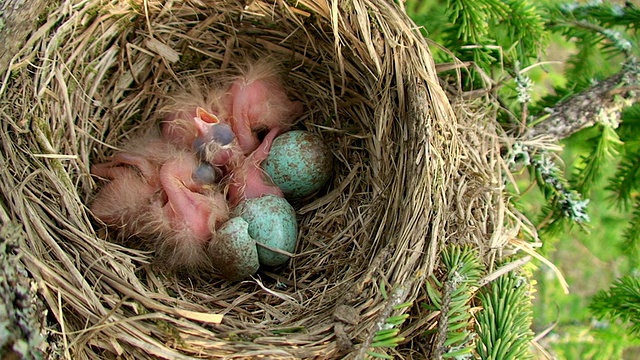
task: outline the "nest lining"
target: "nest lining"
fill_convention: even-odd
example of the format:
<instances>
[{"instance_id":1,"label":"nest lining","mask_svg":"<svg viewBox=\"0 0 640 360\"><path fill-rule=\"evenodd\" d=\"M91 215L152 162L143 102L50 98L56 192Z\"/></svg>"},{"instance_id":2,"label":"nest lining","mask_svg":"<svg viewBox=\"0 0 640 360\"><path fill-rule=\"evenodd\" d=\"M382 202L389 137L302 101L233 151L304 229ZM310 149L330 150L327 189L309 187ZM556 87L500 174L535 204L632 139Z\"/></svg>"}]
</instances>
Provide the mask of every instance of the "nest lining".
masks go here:
<instances>
[{"instance_id":1,"label":"nest lining","mask_svg":"<svg viewBox=\"0 0 640 360\"><path fill-rule=\"evenodd\" d=\"M396 304L421 298L423 279L435 269L438 251L445 242L473 243L483 250L505 246L505 205L500 192L498 140L493 123L466 115L464 103L453 110L438 81L427 45L404 14L395 5L382 0L337 2L303 0L298 2L216 2L100 1L66 2L53 11L13 60L2 88L2 190L7 211L1 219L24 224L23 262L41 284L41 292L63 335L63 348L67 357L91 359L119 355L129 358L246 357L303 358L362 357ZM152 254L113 242L116 236L97 223L86 207L99 186L89 174L89 164L102 161L127 139L157 124L159 110L169 94L185 86L186 78L214 81L236 71L234 64L247 58L275 57L286 67L288 92L305 105L305 114L295 126L314 132L330 144L335 160L335 176L317 199L296 205L300 233L296 257L283 270L261 272L251 281L231 283L215 277L182 277L163 272L152 263ZM408 344L433 323L415 318L403 332ZM211 314L224 314L223 323L211 325Z\"/></svg>"}]
</instances>

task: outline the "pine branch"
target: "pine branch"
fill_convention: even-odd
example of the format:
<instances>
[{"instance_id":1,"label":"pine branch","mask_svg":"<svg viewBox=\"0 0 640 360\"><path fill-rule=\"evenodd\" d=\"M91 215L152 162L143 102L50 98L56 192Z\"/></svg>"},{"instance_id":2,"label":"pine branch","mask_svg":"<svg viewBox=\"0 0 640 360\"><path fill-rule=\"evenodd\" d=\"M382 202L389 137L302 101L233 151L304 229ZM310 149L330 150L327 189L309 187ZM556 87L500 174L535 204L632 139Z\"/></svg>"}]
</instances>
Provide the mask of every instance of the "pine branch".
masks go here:
<instances>
[{"instance_id":1,"label":"pine branch","mask_svg":"<svg viewBox=\"0 0 640 360\"><path fill-rule=\"evenodd\" d=\"M533 333L530 328L532 321L531 287L527 278L513 271L499 278L481 291L478 296L484 309L476 314L476 330L479 338L476 344L476 349L481 359L486 360L514 360L531 359L532 355L529 350L529 344L533 339Z\"/></svg>"},{"instance_id":2,"label":"pine branch","mask_svg":"<svg viewBox=\"0 0 640 360\"><path fill-rule=\"evenodd\" d=\"M633 198L632 192L636 189L640 187L640 163L638 160L638 152L630 151L624 154L619 164L614 176L609 179L609 184L606 189L612 192L610 199L624 210L628 210Z\"/></svg>"},{"instance_id":3,"label":"pine branch","mask_svg":"<svg viewBox=\"0 0 640 360\"><path fill-rule=\"evenodd\" d=\"M445 275L442 283L434 277L435 288L431 283L427 282L427 290L432 306L425 306L439 311L437 332L436 332L431 351L430 358L437 359L458 358L469 355L473 350L471 334L468 330L472 316L470 302L474 292L483 273L484 267L476 251L467 246L462 247L455 245L451 245L442 251L442 263Z\"/></svg>"},{"instance_id":4,"label":"pine branch","mask_svg":"<svg viewBox=\"0 0 640 360\"><path fill-rule=\"evenodd\" d=\"M384 329L378 330L373 338L371 345L372 348L396 348L405 338L397 335L401 332L399 328L409 316L409 314L402 314L396 316L390 317L386 319ZM375 358L392 359L394 358L389 355L376 352L370 349L367 354ZM407 302L405 303L399 304L393 307L393 310L401 310L412 306L413 302Z\"/></svg>"},{"instance_id":5,"label":"pine branch","mask_svg":"<svg viewBox=\"0 0 640 360\"><path fill-rule=\"evenodd\" d=\"M635 276L625 276L616 280L608 292L601 291L595 295L589 307L595 315L601 318L609 318L613 320L618 319L630 323L630 331L636 335L640 335L640 278Z\"/></svg>"},{"instance_id":6,"label":"pine branch","mask_svg":"<svg viewBox=\"0 0 640 360\"><path fill-rule=\"evenodd\" d=\"M487 70L497 61L495 57L495 40L491 33L491 18L503 18L508 12L508 8L502 1L490 0L449 0L446 7L449 20L449 25L443 33L443 43L448 49L453 51L460 60L471 60L481 68Z\"/></svg>"},{"instance_id":7,"label":"pine branch","mask_svg":"<svg viewBox=\"0 0 640 360\"><path fill-rule=\"evenodd\" d=\"M623 234L624 241L622 245L624 252L631 261L633 266L637 266L639 261L637 256L640 255L640 199L635 199L634 209L628 226L625 230Z\"/></svg>"},{"instance_id":8,"label":"pine branch","mask_svg":"<svg viewBox=\"0 0 640 360\"><path fill-rule=\"evenodd\" d=\"M560 9L564 16L570 16L581 19L590 18L596 19L605 25L610 26L623 26L631 28L637 28L640 23L640 9L631 3L623 5L610 2L606 2L600 3L592 1L585 4L581 4L577 2L561 4Z\"/></svg>"},{"instance_id":9,"label":"pine branch","mask_svg":"<svg viewBox=\"0 0 640 360\"><path fill-rule=\"evenodd\" d=\"M602 167L608 160L613 160L614 156L618 154L618 149L622 144L615 130L610 126L599 125L598 129L600 133L588 141L592 142L591 150L587 156L581 156L581 162L575 167L575 189L584 196L588 197L592 186L600 178Z\"/></svg>"},{"instance_id":10,"label":"pine branch","mask_svg":"<svg viewBox=\"0 0 640 360\"><path fill-rule=\"evenodd\" d=\"M622 122L618 131L620 138L625 144L625 148L629 148L633 151L640 151L640 140L637 135L640 130L640 102L639 102L623 111L622 118Z\"/></svg>"},{"instance_id":11,"label":"pine branch","mask_svg":"<svg viewBox=\"0 0 640 360\"><path fill-rule=\"evenodd\" d=\"M578 53L570 55L568 62L571 66L567 69L565 74L570 81L579 83L593 78L607 68L602 62L611 63L611 59L615 56L621 55L627 58L637 53L638 48L634 44L631 33L637 29L638 10L632 5L622 5L599 1L590 1L585 3L573 2L562 2L548 5L545 10L547 11L548 29L576 43L578 49Z\"/></svg>"},{"instance_id":12,"label":"pine branch","mask_svg":"<svg viewBox=\"0 0 640 360\"><path fill-rule=\"evenodd\" d=\"M371 347L393 347L399 343L403 339L396 338L395 333L391 340L381 346L380 341L381 335L388 336L384 331L390 329L389 324L392 327L399 325L406 319L407 315L400 315L391 317L391 313L405 308L407 303L403 303L407 296L411 285L416 281L421 281L421 279L413 278L415 279L395 288L388 297L383 282L380 289L386 301L386 305L381 311L378 316L378 320L376 324L376 334L372 337L368 337L361 345L359 352L356 356L357 359L364 359L366 355L382 358L386 358L387 355L374 352ZM388 338L384 340L390 340Z\"/></svg>"},{"instance_id":13,"label":"pine branch","mask_svg":"<svg viewBox=\"0 0 640 360\"><path fill-rule=\"evenodd\" d=\"M545 109L545 113L532 122L536 125L531 128L528 135L531 138L542 135L548 135L558 139L563 139L578 131L591 126L598 122L618 124L620 118L620 114L623 108L636 102L640 101L640 65L633 60L627 63L620 72L561 102L552 108Z\"/></svg>"},{"instance_id":14,"label":"pine branch","mask_svg":"<svg viewBox=\"0 0 640 360\"><path fill-rule=\"evenodd\" d=\"M551 158L546 152L543 151L531 157L530 164L530 170L549 205L545 217L548 217L548 223L544 225L549 225L559 220L561 216L579 224L582 224L590 221L586 209L589 199L583 199L581 194L570 187L562 172Z\"/></svg>"},{"instance_id":15,"label":"pine branch","mask_svg":"<svg viewBox=\"0 0 640 360\"><path fill-rule=\"evenodd\" d=\"M541 12L537 7L537 2L529 0L506 0L503 1L508 8L506 15L499 18L494 19L493 27L495 27L494 34L497 40L497 44L501 46L505 52L512 48L515 52L515 56L511 60L507 55L504 61L508 64L518 67L525 67L530 65L530 61L538 58L540 53L546 46L549 37L549 33L545 27L545 22L541 16Z\"/></svg>"}]
</instances>

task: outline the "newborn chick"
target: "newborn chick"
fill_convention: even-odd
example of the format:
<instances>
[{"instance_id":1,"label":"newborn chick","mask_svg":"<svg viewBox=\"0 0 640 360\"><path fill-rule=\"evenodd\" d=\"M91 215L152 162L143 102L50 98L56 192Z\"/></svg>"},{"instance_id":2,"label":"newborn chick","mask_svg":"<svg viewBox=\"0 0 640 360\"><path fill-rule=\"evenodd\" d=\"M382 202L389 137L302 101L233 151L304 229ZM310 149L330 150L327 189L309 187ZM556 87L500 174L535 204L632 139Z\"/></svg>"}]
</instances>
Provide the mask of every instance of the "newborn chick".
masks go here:
<instances>
[{"instance_id":1,"label":"newborn chick","mask_svg":"<svg viewBox=\"0 0 640 360\"><path fill-rule=\"evenodd\" d=\"M277 134L287 130L302 113L302 103L290 101L274 66L263 61L249 65L247 70L233 82L225 99L227 109L230 109L232 115L230 122L233 131L238 138L238 142L244 154L249 154L261 144L255 132L263 130L277 129Z\"/></svg>"},{"instance_id":2,"label":"newborn chick","mask_svg":"<svg viewBox=\"0 0 640 360\"><path fill-rule=\"evenodd\" d=\"M230 85L209 89L191 81L186 91L172 95L171 99L172 103L164 109L166 116L161 125L163 136L173 143L181 146L190 147L199 152L201 158L217 166L223 166L237 160L237 150L234 142L235 138L242 153L248 155L257 148L260 143L257 133L264 130L278 129L278 133L285 131L291 126L296 118L302 114L302 104L289 100L279 77L276 67L266 61L259 61L248 65L241 75L231 78Z\"/></svg>"},{"instance_id":3,"label":"newborn chick","mask_svg":"<svg viewBox=\"0 0 640 360\"><path fill-rule=\"evenodd\" d=\"M225 196L216 188L218 179L214 169L210 164L201 164L193 153L182 152L161 166L159 173L161 185L166 195L166 202L162 207L162 212L158 220L163 227L156 250L160 257L168 261L170 267L191 269L209 265L204 250L211 238L215 236L215 231L230 217Z\"/></svg>"},{"instance_id":4,"label":"newborn chick","mask_svg":"<svg viewBox=\"0 0 640 360\"><path fill-rule=\"evenodd\" d=\"M220 116L227 117L228 112L222 104L224 93L218 90L209 91L207 95L202 95L193 83L192 88L189 92L174 95L172 99L175 102L164 109L167 113L161 125L162 134L164 138L176 145L196 151L201 159L216 166L223 167L234 161L239 153L235 140L236 136L228 123L221 120ZM210 111L204 108L215 109Z\"/></svg>"},{"instance_id":5,"label":"newborn chick","mask_svg":"<svg viewBox=\"0 0 640 360\"><path fill-rule=\"evenodd\" d=\"M202 160L219 167L223 167L237 160L240 153L235 142L236 137L233 131L229 125L222 122L215 116L198 107L197 110L197 115L194 119L194 123L197 133L197 135L192 144L192 148L196 151Z\"/></svg>"},{"instance_id":6,"label":"newborn chick","mask_svg":"<svg viewBox=\"0 0 640 360\"><path fill-rule=\"evenodd\" d=\"M106 178L111 180L98 194L90 207L92 211L104 223L119 227L122 237L138 236L143 239L147 239L163 261L171 268L180 268L193 269L207 264L204 248L215 233L215 229L228 219L228 209L225 197L217 187L219 177L212 165L201 163L193 152L180 149L153 136L135 141L133 146L126 151L116 154L111 162L92 166L92 174Z\"/></svg>"},{"instance_id":7,"label":"newborn chick","mask_svg":"<svg viewBox=\"0 0 640 360\"><path fill-rule=\"evenodd\" d=\"M142 156L132 153L119 153L114 156L112 161L91 166L91 174L111 180L108 184L104 186L93 201L90 209L97 218L107 224L123 226L123 235L127 236L136 235L148 235L149 231L142 225L149 219L144 216L150 203L160 196L160 191L158 171L158 167Z\"/></svg>"},{"instance_id":8,"label":"newborn chick","mask_svg":"<svg viewBox=\"0 0 640 360\"><path fill-rule=\"evenodd\" d=\"M161 122L161 128L163 137L176 145L190 148L198 135L197 122L217 124L222 123L227 124L227 120L231 115L225 101L226 91L222 88L223 84L217 84L217 87L209 87L204 85L193 79L188 78L183 89L172 94L167 98L168 102L163 107L160 111L164 114L164 118Z\"/></svg>"},{"instance_id":9,"label":"newborn chick","mask_svg":"<svg viewBox=\"0 0 640 360\"><path fill-rule=\"evenodd\" d=\"M255 198L270 194L282 197L284 196L280 188L271 182L268 175L264 172L260 165L267 158L273 141L278 134L279 128L274 128L267 134L258 148L241 162L231 173L229 182L228 193L229 202L233 206L248 198Z\"/></svg>"}]
</instances>

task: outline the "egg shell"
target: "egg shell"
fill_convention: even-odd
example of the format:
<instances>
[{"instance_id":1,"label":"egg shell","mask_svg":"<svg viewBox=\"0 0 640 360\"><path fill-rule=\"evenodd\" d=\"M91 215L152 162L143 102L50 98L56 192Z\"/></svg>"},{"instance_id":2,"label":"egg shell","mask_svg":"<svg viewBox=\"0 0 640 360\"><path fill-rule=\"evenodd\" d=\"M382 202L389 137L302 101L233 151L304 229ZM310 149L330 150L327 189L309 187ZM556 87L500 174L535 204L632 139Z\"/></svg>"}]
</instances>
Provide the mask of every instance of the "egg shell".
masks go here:
<instances>
[{"instance_id":1,"label":"egg shell","mask_svg":"<svg viewBox=\"0 0 640 360\"><path fill-rule=\"evenodd\" d=\"M250 236L248 230L249 224L242 217L235 217L224 223L217 231L215 239L209 243L208 250L214 266L228 280L236 281L245 279L256 273L260 265L259 260L256 242Z\"/></svg>"},{"instance_id":2,"label":"egg shell","mask_svg":"<svg viewBox=\"0 0 640 360\"><path fill-rule=\"evenodd\" d=\"M263 168L277 186L282 190L286 197L292 199L304 197L321 188L331 176L332 170L332 155L328 147L321 138L307 131L295 130L280 134L273 142L269 154L263 164Z\"/></svg>"},{"instance_id":3,"label":"egg shell","mask_svg":"<svg viewBox=\"0 0 640 360\"><path fill-rule=\"evenodd\" d=\"M267 195L259 198L253 198L247 199L238 205L235 211L249 224L248 229L249 235L258 242L272 248L276 248L282 250L292 253L295 251L297 235L297 227L295 211L291 205L283 198L271 195ZM281 265L287 262L289 258L287 255L277 253L267 249L258 245L257 250L260 264L270 266L276 266Z\"/></svg>"}]
</instances>

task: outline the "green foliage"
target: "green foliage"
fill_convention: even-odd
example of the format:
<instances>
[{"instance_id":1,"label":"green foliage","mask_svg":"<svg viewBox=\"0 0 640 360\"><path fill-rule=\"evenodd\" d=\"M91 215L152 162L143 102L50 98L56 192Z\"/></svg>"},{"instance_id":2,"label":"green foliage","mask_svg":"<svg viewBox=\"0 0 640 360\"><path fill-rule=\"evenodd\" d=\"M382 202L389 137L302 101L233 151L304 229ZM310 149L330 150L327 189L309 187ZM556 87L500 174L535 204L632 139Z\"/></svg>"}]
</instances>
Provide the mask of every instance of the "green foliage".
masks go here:
<instances>
[{"instance_id":1,"label":"green foliage","mask_svg":"<svg viewBox=\"0 0 640 360\"><path fill-rule=\"evenodd\" d=\"M443 34L443 43L447 48L460 54L461 59L466 60L472 60L478 64L487 65L495 62L497 57L493 54L494 50L490 46L495 45L495 39L490 36L490 29L491 20L495 18L504 18L507 12L507 7L502 1L492 0L485 1L479 0L449 0L447 5L449 22L452 26L447 27Z\"/></svg>"},{"instance_id":2,"label":"green foliage","mask_svg":"<svg viewBox=\"0 0 640 360\"><path fill-rule=\"evenodd\" d=\"M424 26L429 38L449 50L452 54L434 48L436 60L449 63L451 54L460 60L475 62L462 73L463 91L486 87L487 81L479 81L482 76L491 78L491 94L502 108L498 118L506 131L518 138L520 129L544 121L548 108L556 108L563 101L586 89L597 86L599 81L623 70L636 69L618 86L633 90L640 84L639 47L640 8L630 2L581 1L577 2L550 0L539 2L528 1L436 0L406 0L407 12L420 25ZM591 250L595 258L604 259L624 274L640 266L640 149L640 105L627 107L619 118L621 107L631 105L623 102L611 108L615 113L592 114L597 125L577 133L568 141L583 146L578 157L569 161L566 170L561 165L560 156L531 144L524 139L507 150L505 159L511 170L526 169L545 200L536 210L539 219L537 227L545 243L543 250L548 255L552 239L563 231L569 231ZM599 336L590 342L577 335L572 335L565 344L572 344L572 350L567 352L567 358L615 358L633 341L618 335L615 327L590 329L587 324L587 337ZM555 72L545 74L553 68L548 64L536 64L544 53L552 53L550 60L563 60L565 65L555 67ZM430 295L436 300L443 296L446 279L441 283L432 282ZM607 197L602 182L606 180L610 203L617 205L618 209L607 210L603 202ZM576 234L574 226L591 231L600 238ZM522 196L514 194L513 201L517 208L524 207ZM549 38L559 45L545 50ZM539 83L546 77L553 78L553 85ZM618 231L621 223L627 219L629 224L624 231ZM597 219L589 226L591 218L605 216ZM610 255L616 253L615 261ZM527 188L527 183L518 188Z\"/></svg>"},{"instance_id":3,"label":"green foliage","mask_svg":"<svg viewBox=\"0 0 640 360\"><path fill-rule=\"evenodd\" d=\"M581 157L581 161L574 167L575 174L574 179L574 186L577 191L582 194L590 194L591 186L602 176L602 165L609 161L613 160L614 156L618 154L617 148L622 144L618 136L613 127L601 124L597 124L595 128L598 134L587 140L591 150L588 155Z\"/></svg>"},{"instance_id":4,"label":"green foliage","mask_svg":"<svg viewBox=\"0 0 640 360\"><path fill-rule=\"evenodd\" d=\"M637 135L640 130L640 104L635 104L625 109L624 110L621 115L620 127L618 128L618 132L622 141L631 149L636 150L640 149L640 139Z\"/></svg>"},{"instance_id":5,"label":"green foliage","mask_svg":"<svg viewBox=\"0 0 640 360\"><path fill-rule=\"evenodd\" d=\"M476 330L479 338L476 344L476 349L481 359L509 360L532 359L528 346L533 339L533 333L530 328L532 321L532 310L530 285L527 278L515 272L511 272L500 277L489 285L481 290L478 296L481 302L483 309L476 314Z\"/></svg>"},{"instance_id":6,"label":"green foliage","mask_svg":"<svg viewBox=\"0 0 640 360\"><path fill-rule=\"evenodd\" d=\"M626 210L631 209L630 225L624 234L625 244L630 250L627 254L631 258L637 258L640 230L637 191L640 181L638 175L640 168L637 160L640 156L640 142L637 137L640 114L639 106L635 105L623 112L621 117L619 112L592 114L596 121L596 126L581 132L590 134L590 138L581 137L590 150L569 169L573 176L571 182L566 181L561 171L553 167L554 160L542 153L540 158L531 154L530 171L548 202L541 214L540 228L550 234L555 234L564 229L568 219L582 226L589 221L586 206L592 194L591 188L603 174L602 169L604 164L619 162L619 166L610 182L609 188L612 192L612 200ZM620 64L628 58L623 68L631 76L622 80L621 86L637 86L640 81L640 68L633 56L639 53L637 43L638 15L640 11L632 5L620 5L598 2L590 2L585 4L571 3L561 3L544 6L545 18L550 30L567 38L576 40L576 50L570 57L564 74L567 81L564 87L554 89L555 95L545 97L537 103L526 104L522 112L535 111L544 113L543 109L556 106L563 100L590 86L594 86L600 78L621 70ZM621 108L628 104L614 96L614 103ZM511 110L515 107L507 105Z\"/></svg>"},{"instance_id":7,"label":"green foliage","mask_svg":"<svg viewBox=\"0 0 640 360\"><path fill-rule=\"evenodd\" d=\"M617 132L624 145L621 147L619 161L615 174L609 180L609 184L607 188L610 192L610 200L623 210L631 213L628 226L623 234L624 242L622 246L626 251L628 258L632 260L635 266L640 266L640 198L637 193L640 189L640 147L640 139L637 134L640 132L640 103L626 109L621 116L621 124Z\"/></svg>"},{"instance_id":8,"label":"green foliage","mask_svg":"<svg viewBox=\"0 0 640 360\"><path fill-rule=\"evenodd\" d=\"M422 30L424 35L434 40L436 39L437 29L443 29L450 25L448 19L446 6L444 6L444 1L434 0L435 1L415 0L409 0L405 2L406 12L413 20L416 24L422 26Z\"/></svg>"},{"instance_id":9,"label":"green foliage","mask_svg":"<svg viewBox=\"0 0 640 360\"><path fill-rule=\"evenodd\" d=\"M601 291L594 296L590 306L593 313L601 319L606 318L612 320L620 320L626 323L630 323L629 331L636 336L640 336L640 277L636 276L623 276L615 281L609 291Z\"/></svg>"},{"instance_id":10,"label":"green foliage","mask_svg":"<svg viewBox=\"0 0 640 360\"><path fill-rule=\"evenodd\" d=\"M627 210L633 197L633 192L640 189L640 163L637 156L640 152L640 139L637 135L640 130L640 103L625 110L621 118L622 122L618 131L621 139L625 144L621 151L621 156L619 165L615 174L610 180L610 184L608 188L612 193L612 200L618 205Z\"/></svg>"},{"instance_id":11,"label":"green foliage","mask_svg":"<svg viewBox=\"0 0 640 360\"><path fill-rule=\"evenodd\" d=\"M572 55L568 61L572 66L568 68L567 76L579 84L583 84L579 88L587 86L593 78L605 75L603 70L611 74L619 70L619 66L602 66L606 64L611 65L610 60L614 57L620 55L628 56L637 51L633 50L632 41L639 19L639 10L633 6L625 6L608 2L591 2L584 4L573 2L559 3L546 7L548 24L551 31L558 32L568 39L575 39L578 46L578 52ZM615 62L620 63L620 58Z\"/></svg>"},{"instance_id":12,"label":"green foliage","mask_svg":"<svg viewBox=\"0 0 640 360\"><path fill-rule=\"evenodd\" d=\"M404 337L398 336L400 331L399 328L409 316L408 314L400 314L402 315L393 316L386 319L384 327L375 334L370 348L396 348L404 339ZM366 353L373 358L393 359L392 356L370 350ZM411 302L404 303L393 306L393 310L399 310L411 307L413 303ZM385 293L383 288L380 289Z\"/></svg>"},{"instance_id":13,"label":"green foliage","mask_svg":"<svg viewBox=\"0 0 640 360\"><path fill-rule=\"evenodd\" d=\"M586 329L580 326L572 326L568 327L560 339L557 340L553 347L555 358L560 359L573 359L590 360L613 359L632 359L632 357L624 356L625 350L638 345L639 342L623 330L615 326L608 326L598 323L594 323L594 327Z\"/></svg>"},{"instance_id":14,"label":"green foliage","mask_svg":"<svg viewBox=\"0 0 640 360\"><path fill-rule=\"evenodd\" d=\"M456 57L464 61L473 61L484 73L490 73L496 70L502 71L505 64L508 70L521 66L526 66L535 60L548 41L548 35L540 12L531 0L456 0L440 1L408 0L406 4L407 12L417 24L423 26L431 38L453 52ZM472 81L481 78L472 70ZM449 56L445 54L439 54L444 58ZM466 81L471 86L472 82Z\"/></svg>"},{"instance_id":15,"label":"green foliage","mask_svg":"<svg viewBox=\"0 0 640 360\"><path fill-rule=\"evenodd\" d=\"M626 250L627 257L630 259L634 267L640 266L640 261L639 257L640 253L640 199L635 199L634 210L630 219L630 225L624 230L623 237L624 241L622 244L622 248Z\"/></svg>"},{"instance_id":16,"label":"green foliage","mask_svg":"<svg viewBox=\"0 0 640 360\"><path fill-rule=\"evenodd\" d=\"M536 309L536 321L540 330L553 322L558 323L553 332L549 348L558 359L620 359L620 353L640 343L639 338L628 335L614 324L604 328L592 324L587 299L598 289L604 287L617 276L629 273L639 266L638 247L640 212L636 206L638 199L637 185L631 185L640 179L630 175L625 181L627 205L634 209L632 217L622 204L618 209L605 206L590 206L590 235L570 228L562 234L558 230L551 237L548 231L544 233L544 245L542 251L551 261L561 267L571 287L571 294L564 295L556 280L542 274L538 276ZM624 120L628 118L626 110L621 124L616 132L625 143L615 147L621 151L619 155L614 154L601 163L599 172L604 175L596 177L589 190L590 204L607 204L608 192L605 188L611 189L612 183L608 180L621 179L618 160L627 158L627 148L637 136L636 127ZM594 148L600 140L602 124L576 134L566 141L562 156L568 167L584 166L584 159L588 159ZM638 162L638 156L634 155L626 162L631 166ZM534 214L536 210L529 204L527 214ZM533 199L530 195L524 202L532 203ZM570 179L571 184L578 183L575 177ZM558 247L559 252L549 248ZM575 175L581 174L574 170Z\"/></svg>"},{"instance_id":17,"label":"green foliage","mask_svg":"<svg viewBox=\"0 0 640 360\"><path fill-rule=\"evenodd\" d=\"M438 327L431 355L432 358L453 358L458 359L465 358L473 352L473 338L470 323L472 316L470 311L471 307L470 303L478 283L484 272L484 267L477 252L468 246L451 245L444 249L441 255L444 275L440 278L444 281L438 280L434 275L426 285L431 305L422 305L426 308L440 312L438 319Z\"/></svg>"},{"instance_id":18,"label":"green foliage","mask_svg":"<svg viewBox=\"0 0 640 360\"><path fill-rule=\"evenodd\" d=\"M513 49L514 54L513 58L519 62L521 66L529 65L533 60L537 60L539 52L544 48L548 41L548 35L545 29L545 24L541 16L541 12L534 6L535 2L524 0L503 1L508 8L506 16L499 19L494 24L497 43L504 49Z\"/></svg>"}]
</instances>

